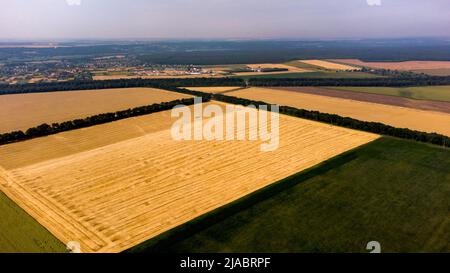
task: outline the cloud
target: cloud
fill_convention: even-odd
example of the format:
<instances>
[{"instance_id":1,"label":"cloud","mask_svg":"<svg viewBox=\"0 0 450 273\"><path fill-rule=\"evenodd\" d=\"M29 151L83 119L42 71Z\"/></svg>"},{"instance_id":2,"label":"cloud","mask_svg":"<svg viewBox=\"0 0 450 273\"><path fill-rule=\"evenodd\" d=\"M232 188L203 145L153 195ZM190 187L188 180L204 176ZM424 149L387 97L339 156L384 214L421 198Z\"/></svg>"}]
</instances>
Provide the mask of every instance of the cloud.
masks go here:
<instances>
[{"instance_id":1,"label":"cloud","mask_svg":"<svg viewBox=\"0 0 450 273\"><path fill-rule=\"evenodd\" d=\"M370 6L381 6L382 3L381 0L367 0L367 4Z\"/></svg>"},{"instance_id":2,"label":"cloud","mask_svg":"<svg viewBox=\"0 0 450 273\"><path fill-rule=\"evenodd\" d=\"M82 1L83 0L66 0L67 4L70 6L80 6Z\"/></svg>"}]
</instances>

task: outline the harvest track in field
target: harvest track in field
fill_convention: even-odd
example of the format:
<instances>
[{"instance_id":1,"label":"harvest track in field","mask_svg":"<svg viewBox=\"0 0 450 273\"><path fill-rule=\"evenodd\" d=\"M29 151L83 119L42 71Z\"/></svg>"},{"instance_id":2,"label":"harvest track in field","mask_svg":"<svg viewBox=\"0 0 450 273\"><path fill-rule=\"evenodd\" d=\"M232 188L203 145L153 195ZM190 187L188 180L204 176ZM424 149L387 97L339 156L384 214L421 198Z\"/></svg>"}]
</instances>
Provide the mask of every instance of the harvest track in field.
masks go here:
<instances>
[{"instance_id":1,"label":"harvest track in field","mask_svg":"<svg viewBox=\"0 0 450 273\"><path fill-rule=\"evenodd\" d=\"M261 141L173 141L169 131L174 121L170 118L170 112L166 111L65 133L15 144L0 146L0 164L5 170L4 174L11 178L8 184L0 186L5 193L64 243L71 241L80 241L83 252L120 252L268 185L351 149L376 139L375 135L282 115L280 119L280 148L273 152L260 152ZM212 102L224 107L224 103Z\"/></svg>"},{"instance_id":2,"label":"harvest track in field","mask_svg":"<svg viewBox=\"0 0 450 273\"><path fill-rule=\"evenodd\" d=\"M62 122L108 112L113 112L141 106L170 101L178 99L189 98L190 96L159 89L147 88L127 88L123 89L113 89L55 92L6 95L0 95L0 133L4 133L16 130L24 130L45 123Z\"/></svg>"},{"instance_id":3,"label":"harvest track in field","mask_svg":"<svg viewBox=\"0 0 450 273\"><path fill-rule=\"evenodd\" d=\"M337 98L307 94L277 89L261 88L249 88L238 91L227 93L228 96L239 97L257 101L261 101L304 109L339 115L345 117L349 117L364 121L380 122L389 125L400 128L406 128L431 133L436 132L450 137L450 114L439 112L425 111L395 106Z\"/></svg>"}]
</instances>

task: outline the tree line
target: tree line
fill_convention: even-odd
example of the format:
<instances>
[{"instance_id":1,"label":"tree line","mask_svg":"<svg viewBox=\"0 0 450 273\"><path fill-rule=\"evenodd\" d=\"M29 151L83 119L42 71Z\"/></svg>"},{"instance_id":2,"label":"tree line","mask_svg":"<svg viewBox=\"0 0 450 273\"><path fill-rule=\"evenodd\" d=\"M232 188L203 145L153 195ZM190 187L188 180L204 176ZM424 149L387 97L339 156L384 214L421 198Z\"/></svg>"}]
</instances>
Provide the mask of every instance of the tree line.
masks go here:
<instances>
[{"instance_id":1,"label":"tree line","mask_svg":"<svg viewBox=\"0 0 450 273\"><path fill-rule=\"evenodd\" d=\"M411 71L403 71L388 69L375 69L366 67L362 67L360 71L361 72L369 73L386 77L410 78L424 78L433 77L433 76L425 74L426 73L418 73Z\"/></svg>"},{"instance_id":2,"label":"tree line","mask_svg":"<svg viewBox=\"0 0 450 273\"><path fill-rule=\"evenodd\" d=\"M169 110L178 105L194 105L194 98L188 98L155 104L119 111L108 113L99 114L81 119L77 119L58 123L54 123L50 125L45 123L35 127L30 128L24 132L25 131L16 131L8 133L0 134L0 145L46 136L63 132L102 124L123 119ZM206 96L202 101L209 101Z\"/></svg>"},{"instance_id":3,"label":"tree line","mask_svg":"<svg viewBox=\"0 0 450 273\"><path fill-rule=\"evenodd\" d=\"M127 79L96 81L74 81L47 83L21 84L10 85L6 84L0 85L0 95L11 94L32 93L62 91L72 91L98 89L147 87L165 89L175 91L177 87L197 87L201 86L205 87L214 86L262 86L266 87L277 86L359 86L363 87L372 86L392 87L417 86L450 85L450 76L406 76L403 74L397 76L382 78L282 78L252 78L248 80L244 80L239 78L231 78L227 77L221 78L188 78L166 79Z\"/></svg>"}]
</instances>

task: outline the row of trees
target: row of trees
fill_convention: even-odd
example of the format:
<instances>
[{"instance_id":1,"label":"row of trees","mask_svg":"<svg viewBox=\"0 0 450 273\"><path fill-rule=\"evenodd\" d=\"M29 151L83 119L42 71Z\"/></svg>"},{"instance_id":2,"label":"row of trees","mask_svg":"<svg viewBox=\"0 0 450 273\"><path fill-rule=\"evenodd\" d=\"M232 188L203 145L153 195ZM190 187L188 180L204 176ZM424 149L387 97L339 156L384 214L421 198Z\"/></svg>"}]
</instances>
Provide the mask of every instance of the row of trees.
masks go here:
<instances>
[{"instance_id":1,"label":"row of trees","mask_svg":"<svg viewBox=\"0 0 450 273\"><path fill-rule=\"evenodd\" d=\"M424 73L418 73L411 71L403 71L388 69L376 69L365 67L364 67L359 71L387 77L409 78L424 78L433 77L430 75L428 75Z\"/></svg>"},{"instance_id":2,"label":"row of trees","mask_svg":"<svg viewBox=\"0 0 450 273\"><path fill-rule=\"evenodd\" d=\"M123 119L133 117L149 114L162 111L169 110L176 106L181 104L186 105L191 105L195 103L193 97L188 99L175 100L170 102L165 102L158 104L154 104L110 113L106 113L92 116L81 119L77 119L60 123L53 123L52 125L44 124L29 129L24 132L22 131L16 131L9 133L0 134L0 145L10 143L26 140L38 137L46 136L66 131L78 129L92 126L106 123ZM206 97L203 101L207 101Z\"/></svg>"},{"instance_id":3,"label":"row of trees","mask_svg":"<svg viewBox=\"0 0 450 273\"><path fill-rule=\"evenodd\" d=\"M396 76L381 78L283 78L253 78L246 81L239 78L183 78L175 79L127 79L96 81L76 81L49 83L23 84L11 85L0 85L0 95L5 94L36 93L41 92L64 91L71 91L95 89L121 88L142 87L148 87L166 89L174 91L178 87L218 86L387 86L397 87L406 86L450 85L450 76L443 77L414 75L408 76L402 74Z\"/></svg>"},{"instance_id":4,"label":"row of trees","mask_svg":"<svg viewBox=\"0 0 450 273\"><path fill-rule=\"evenodd\" d=\"M10 85L6 84L0 85L0 95L5 94L37 93L42 92L65 91L72 91L98 89L121 88L146 87L157 88L172 90L177 87L187 87L210 86L243 86L245 82L241 79L235 78L181 78L177 79L123 79L115 80L93 81L73 81L48 83L20 84Z\"/></svg>"},{"instance_id":5,"label":"row of trees","mask_svg":"<svg viewBox=\"0 0 450 273\"><path fill-rule=\"evenodd\" d=\"M404 128L396 128L382 123L361 121L356 119L341 116L334 114L323 113L316 111L312 111L285 106L280 106L280 113L301 118L322 122L338 126L369 132L377 134L396 137L404 139L408 139L448 147L450 147L450 137L434 133L429 133L412 130ZM262 105L268 105L268 103L229 96L221 94L215 94L213 99L229 103L247 106L248 105L253 105L257 106Z\"/></svg>"}]
</instances>

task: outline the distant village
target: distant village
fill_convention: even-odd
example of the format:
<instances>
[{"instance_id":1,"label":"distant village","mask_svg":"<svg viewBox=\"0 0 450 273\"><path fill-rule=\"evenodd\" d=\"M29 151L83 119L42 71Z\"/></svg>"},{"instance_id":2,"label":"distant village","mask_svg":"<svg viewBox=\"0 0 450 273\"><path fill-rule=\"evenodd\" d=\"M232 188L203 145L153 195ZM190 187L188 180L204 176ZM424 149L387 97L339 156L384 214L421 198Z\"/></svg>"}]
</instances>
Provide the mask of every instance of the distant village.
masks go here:
<instances>
[{"instance_id":1,"label":"distant village","mask_svg":"<svg viewBox=\"0 0 450 273\"><path fill-rule=\"evenodd\" d=\"M195 76L201 75L208 76L217 74L212 70L193 65L164 65L141 62L132 57L120 56L108 56L88 59L35 61L4 64L0 64L0 84L18 84L48 82L56 82L78 80L110 79L119 78L160 77Z\"/></svg>"}]
</instances>

